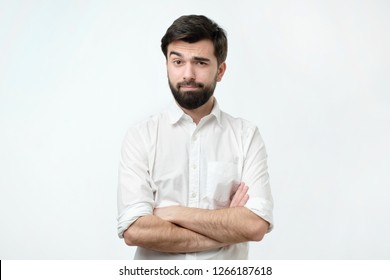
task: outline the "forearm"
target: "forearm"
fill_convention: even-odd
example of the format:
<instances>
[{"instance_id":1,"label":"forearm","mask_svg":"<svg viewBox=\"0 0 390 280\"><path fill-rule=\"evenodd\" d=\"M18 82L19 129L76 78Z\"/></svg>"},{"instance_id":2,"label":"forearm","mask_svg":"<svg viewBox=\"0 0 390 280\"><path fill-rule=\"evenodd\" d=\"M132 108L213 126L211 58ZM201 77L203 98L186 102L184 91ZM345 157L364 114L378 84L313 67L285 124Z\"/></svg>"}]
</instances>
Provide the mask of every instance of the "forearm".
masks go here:
<instances>
[{"instance_id":1,"label":"forearm","mask_svg":"<svg viewBox=\"0 0 390 280\"><path fill-rule=\"evenodd\" d=\"M173 224L158 217L152 215L148 215L140 218L129 227L124 233L124 238L127 245L132 246L138 246L161 252L174 253L182 253L203 251L222 247L227 245L200 234Z\"/></svg>"},{"instance_id":2,"label":"forearm","mask_svg":"<svg viewBox=\"0 0 390 280\"><path fill-rule=\"evenodd\" d=\"M172 209L169 213L165 213L163 218L180 226L223 243L232 244L249 241L259 241L262 239L268 228L268 223L246 208L244 207L238 207L215 210L183 207L177 207Z\"/></svg>"}]
</instances>

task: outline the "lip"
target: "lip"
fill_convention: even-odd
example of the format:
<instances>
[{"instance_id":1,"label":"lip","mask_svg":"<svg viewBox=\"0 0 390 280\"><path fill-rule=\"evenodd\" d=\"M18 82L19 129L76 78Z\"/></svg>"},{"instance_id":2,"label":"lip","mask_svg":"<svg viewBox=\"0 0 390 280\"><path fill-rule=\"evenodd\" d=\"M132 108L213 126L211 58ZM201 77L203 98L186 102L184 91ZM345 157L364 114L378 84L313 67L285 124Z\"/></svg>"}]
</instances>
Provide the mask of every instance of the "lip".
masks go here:
<instances>
[{"instance_id":1,"label":"lip","mask_svg":"<svg viewBox=\"0 0 390 280\"><path fill-rule=\"evenodd\" d=\"M192 90L199 89L199 87L193 86L181 86L180 89L188 90Z\"/></svg>"}]
</instances>

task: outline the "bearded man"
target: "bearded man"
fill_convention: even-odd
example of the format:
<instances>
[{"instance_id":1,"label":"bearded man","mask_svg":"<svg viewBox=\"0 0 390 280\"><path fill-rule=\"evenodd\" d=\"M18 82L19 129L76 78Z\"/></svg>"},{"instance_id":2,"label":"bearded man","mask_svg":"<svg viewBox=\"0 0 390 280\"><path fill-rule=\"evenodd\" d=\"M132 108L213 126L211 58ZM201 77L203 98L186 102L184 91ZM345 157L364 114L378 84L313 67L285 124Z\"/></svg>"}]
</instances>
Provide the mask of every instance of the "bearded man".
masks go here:
<instances>
[{"instance_id":1,"label":"bearded man","mask_svg":"<svg viewBox=\"0 0 390 280\"><path fill-rule=\"evenodd\" d=\"M248 241L260 241L273 227L273 201L270 188L265 145L256 126L245 120L233 117L221 110L213 94L217 83L221 81L226 70L227 42L225 31L206 16L190 15L178 18L167 30L161 41L161 47L166 59L169 86L175 101L168 109L130 128L125 137L122 148L119 172L118 201L118 235L130 246L138 246L134 259L248 259Z\"/></svg>"}]
</instances>

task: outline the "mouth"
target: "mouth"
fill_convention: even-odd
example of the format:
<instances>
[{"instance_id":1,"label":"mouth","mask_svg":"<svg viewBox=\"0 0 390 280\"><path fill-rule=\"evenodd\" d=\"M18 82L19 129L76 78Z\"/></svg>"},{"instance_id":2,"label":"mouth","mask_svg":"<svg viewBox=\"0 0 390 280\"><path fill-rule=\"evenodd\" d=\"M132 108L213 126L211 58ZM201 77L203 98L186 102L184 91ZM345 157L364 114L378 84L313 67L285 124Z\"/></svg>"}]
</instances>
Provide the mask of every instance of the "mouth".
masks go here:
<instances>
[{"instance_id":1,"label":"mouth","mask_svg":"<svg viewBox=\"0 0 390 280\"><path fill-rule=\"evenodd\" d=\"M200 89L204 86L203 85L199 83L195 83L194 82L190 83L180 83L178 84L178 88L179 90L188 91L192 91Z\"/></svg>"},{"instance_id":2,"label":"mouth","mask_svg":"<svg viewBox=\"0 0 390 280\"><path fill-rule=\"evenodd\" d=\"M200 87L196 86L180 86L179 89L186 91L188 91L200 89Z\"/></svg>"}]
</instances>

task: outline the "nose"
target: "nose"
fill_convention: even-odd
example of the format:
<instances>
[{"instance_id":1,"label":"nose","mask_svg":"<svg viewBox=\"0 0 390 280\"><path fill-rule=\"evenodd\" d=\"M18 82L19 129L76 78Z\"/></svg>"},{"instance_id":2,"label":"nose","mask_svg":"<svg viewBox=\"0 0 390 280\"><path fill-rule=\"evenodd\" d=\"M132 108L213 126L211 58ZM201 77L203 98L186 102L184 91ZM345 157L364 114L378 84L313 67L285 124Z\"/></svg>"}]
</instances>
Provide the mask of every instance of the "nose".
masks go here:
<instances>
[{"instance_id":1,"label":"nose","mask_svg":"<svg viewBox=\"0 0 390 280\"><path fill-rule=\"evenodd\" d=\"M193 65L190 63L189 63L185 65L183 75L183 80L188 81L196 80L195 79L196 77Z\"/></svg>"}]
</instances>

